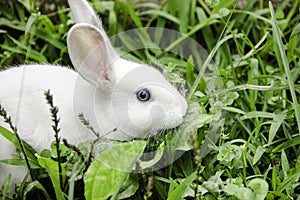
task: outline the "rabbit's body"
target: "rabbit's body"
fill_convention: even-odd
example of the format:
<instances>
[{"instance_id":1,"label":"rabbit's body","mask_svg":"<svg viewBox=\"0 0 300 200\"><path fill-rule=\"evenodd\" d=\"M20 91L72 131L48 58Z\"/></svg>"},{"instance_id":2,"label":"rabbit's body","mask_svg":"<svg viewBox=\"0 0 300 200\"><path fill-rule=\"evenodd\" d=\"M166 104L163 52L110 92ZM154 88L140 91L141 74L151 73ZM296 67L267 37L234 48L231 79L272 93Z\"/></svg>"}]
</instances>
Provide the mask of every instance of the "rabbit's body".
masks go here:
<instances>
[{"instance_id":1,"label":"rabbit's body","mask_svg":"<svg viewBox=\"0 0 300 200\"><path fill-rule=\"evenodd\" d=\"M134 138L143 138L156 134L159 130L176 127L182 122L187 109L187 103L178 91L163 76L160 72L152 67L122 59L113 49L103 29L100 21L88 3L83 0L69 0L76 23L69 31L67 43L71 60L77 72L66 67L47 65L24 65L0 71L0 104L6 110L22 139L35 148L38 152L49 147L54 138L52 127L53 123L51 119L50 107L46 101L44 93L48 89L53 96L54 105L59 108L58 117L59 117L60 137L75 145L81 142L96 138L95 134L81 123L78 117L79 113L83 113L84 117L102 137L118 140L130 140ZM13 172L12 184L22 180L26 172L25 167L16 167L0 164L1 175L0 180L1 185L8 174ZM9 159L15 152L15 148L5 137L0 136L0 159ZM0 117L0 125L9 129L8 125Z\"/></svg>"},{"instance_id":2,"label":"rabbit's body","mask_svg":"<svg viewBox=\"0 0 300 200\"><path fill-rule=\"evenodd\" d=\"M53 139L53 131L51 125L52 124L50 111L50 107L46 102L44 92L48 90L53 94L54 102L59 108L59 116L61 119L60 124L62 136L67 139L71 143L78 143L79 139L74 135L76 128L74 114L72 111L73 103L73 95L75 82L78 77L76 72L64 67L45 65L25 65L13 68L0 72L0 102L2 107L6 110L8 115L12 117L13 124L16 126L21 137L38 151L48 147ZM81 135L85 138L92 138L93 134ZM2 123L0 124L8 128L7 123Z\"/></svg>"},{"instance_id":3,"label":"rabbit's body","mask_svg":"<svg viewBox=\"0 0 300 200\"><path fill-rule=\"evenodd\" d=\"M72 106L72 98L70 95L72 91L65 89L74 87L73 84L78 74L66 68L56 66L42 65L24 65L23 66L11 68L0 72L0 101L1 105L6 111L11 118L14 125L17 126L18 132L22 139L34 147L38 151L49 147L52 140L53 142L53 132L51 129L51 119L48 105L47 104L43 92L50 88L52 93L58 98L55 101L61 105L59 115L62 117L64 137L68 137L72 141L77 139L69 135L74 131L67 127L72 127L72 120L64 120L67 115L69 119L73 117L68 109ZM27 171L26 167L10 166L11 165L0 164L0 169L1 173L0 180L1 185L10 172L12 174L12 183L18 182L22 180ZM12 154L16 154L15 148L10 142L0 135L0 159L7 159L11 158ZM0 125L8 129L10 129L8 124L6 124L1 117L0 121Z\"/></svg>"}]
</instances>

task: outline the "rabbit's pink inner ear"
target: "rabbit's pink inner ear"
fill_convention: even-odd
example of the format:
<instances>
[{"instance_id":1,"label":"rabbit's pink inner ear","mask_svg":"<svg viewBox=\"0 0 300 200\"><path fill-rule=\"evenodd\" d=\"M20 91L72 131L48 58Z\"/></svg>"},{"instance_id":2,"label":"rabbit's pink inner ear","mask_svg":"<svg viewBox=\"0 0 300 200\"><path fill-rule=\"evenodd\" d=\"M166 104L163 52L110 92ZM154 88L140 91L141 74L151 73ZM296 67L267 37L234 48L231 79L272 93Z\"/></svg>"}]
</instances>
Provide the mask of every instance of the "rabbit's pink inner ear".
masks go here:
<instances>
[{"instance_id":1,"label":"rabbit's pink inner ear","mask_svg":"<svg viewBox=\"0 0 300 200\"><path fill-rule=\"evenodd\" d=\"M110 54L109 50L110 48L110 44L108 40L104 40L101 32L94 26L84 23L73 26L69 32L68 37L68 48L70 57L72 62L74 66L85 79L92 83L97 84L101 84L103 80L105 82L110 81L110 72L111 72L109 64Z\"/></svg>"},{"instance_id":2,"label":"rabbit's pink inner ear","mask_svg":"<svg viewBox=\"0 0 300 200\"><path fill-rule=\"evenodd\" d=\"M111 72L110 74L111 70L108 68L108 64L106 63L101 63L103 64L98 64L97 69L97 71L95 72L97 75L97 79L99 84L100 84L104 81L105 82L110 82L111 80Z\"/></svg>"},{"instance_id":3,"label":"rabbit's pink inner ear","mask_svg":"<svg viewBox=\"0 0 300 200\"><path fill-rule=\"evenodd\" d=\"M108 81L112 80L111 79L110 74L106 71L105 70L102 76L102 79Z\"/></svg>"}]
</instances>

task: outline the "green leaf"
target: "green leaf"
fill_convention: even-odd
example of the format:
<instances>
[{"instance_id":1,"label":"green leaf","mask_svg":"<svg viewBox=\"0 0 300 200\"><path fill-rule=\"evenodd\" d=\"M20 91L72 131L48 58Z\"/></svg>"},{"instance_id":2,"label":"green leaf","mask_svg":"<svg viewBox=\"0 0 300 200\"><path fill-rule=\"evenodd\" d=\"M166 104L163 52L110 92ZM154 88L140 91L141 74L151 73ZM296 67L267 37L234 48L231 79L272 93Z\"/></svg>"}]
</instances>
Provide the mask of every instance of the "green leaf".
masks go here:
<instances>
[{"instance_id":1,"label":"green leaf","mask_svg":"<svg viewBox=\"0 0 300 200\"><path fill-rule=\"evenodd\" d=\"M33 31L35 30L31 31L31 29L29 32L37 37L38 37L42 39L48 43L59 49L61 49L65 48L65 44L61 42L58 40L57 39L55 34L50 34L50 36L47 32L39 30Z\"/></svg>"},{"instance_id":2,"label":"green leaf","mask_svg":"<svg viewBox=\"0 0 300 200\"><path fill-rule=\"evenodd\" d=\"M261 159L262 155L266 152L266 148L262 146L258 146L258 147L255 152L255 154L253 160L253 165L254 165Z\"/></svg>"},{"instance_id":3,"label":"green leaf","mask_svg":"<svg viewBox=\"0 0 300 200\"><path fill-rule=\"evenodd\" d=\"M215 19L222 18L230 14L230 11L226 8L222 8L218 11L219 12L212 15L211 14L211 18Z\"/></svg>"},{"instance_id":4,"label":"green leaf","mask_svg":"<svg viewBox=\"0 0 300 200\"><path fill-rule=\"evenodd\" d=\"M226 106L227 107L223 107L222 109L227 111L235 113L244 115L246 113L244 111L238 108Z\"/></svg>"},{"instance_id":5,"label":"green leaf","mask_svg":"<svg viewBox=\"0 0 300 200\"><path fill-rule=\"evenodd\" d=\"M88 169L86 174L85 185L85 197L87 200L102 199L106 199L111 196L115 193L115 197L123 184L128 177L129 173L131 172L134 165L141 155L147 143L146 141L140 141L136 140L131 142L120 143L100 153L96 159L92 163Z\"/></svg>"},{"instance_id":6,"label":"green leaf","mask_svg":"<svg viewBox=\"0 0 300 200\"><path fill-rule=\"evenodd\" d=\"M175 200L182 199L184 195L185 192L191 184L197 177L196 172L193 173L186 178L181 184L176 187L177 188L173 190L168 197L168 200Z\"/></svg>"},{"instance_id":7,"label":"green leaf","mask_svg":"<svg viewBox=\"0 0 300 200\"><path fill-rule=\"evenodd\" d=\"M21 152L21 147L17 138L16 135L5 128L1 126L0 127L0 134L8 140ZM37 163L35 155L36 152L30 145L23 141L23 143L25 150L26 154L30 161L35 163L36 165Z\"/></svg>"},{"instance_id":8,"label":"green leaf","mask_svg":"<svg viewBox=\"0 0 300 200\"><path fill-rule=\"evenodd\" d=\"M179 184L171 178L170 179L170 184L168 192L168 196L170 196L170 195Z\"/></svg>"},{"instance_id":9,"label":"green leaf","mask_svg":"<svg viewBox=\"0 0 300 200\"><path fill-rule=\"evenodd\" d=\"M184 122L176 129L175 130L175 135L170 142L172 143L174 147L173 148L177 150L181 150L186 151L190 150L192 147L194 137L197 130L199 128L209 123L214 120L214 115L204 114L206 113L201 113L201 109L198 103L194 102L193 102L189 104L188 112L185 117Z\"/></svg>"},{"instance_id":10,"label":"green leaf","mask_svg":"<svg viewBox=\"0 0 300 200\"><path fill-rule=\"evenodd\" d=\"M36 30L40 29L44 32L48 34L48 37L54 35L55 37L56 33L56 28L53 22L47 15L40 15L39 18L39 28ZM34 33L34 28L33 31Z\"/></svg>"},{"instance_id":11,"label":"green leaf","mask_svg":"<svg viewBox=\"0 0 300 200\"><path fill-rule=\"evenodd\" d=\"M242 186L231 183L225 185L224 190L227 194L233 195L239 198L239 199L248 200L252 200L253 198L253 194L251 190Z\"/></svg>"},{"instance_id":12,"label":"green leaf","mask_svg":"<svg viewBox=\"0 0 300 200\"><path fill-rule=\"evenodd\" d=\"M271 143L276 135L277 132L279 128L283 122L286 116L286 114L278 114L276 115L275 115L269 131L269 141L268 139L269 144Z\"/></svg>"},{"instance_id":13,"label":"green leaf","mask_svg":"<svg viewBox=\"0 0 300 200\"><path fill-rule=\"evenodd\" d=\"M52 157L52 158L56 158L58 157L57 152L56 141L53 141L51 144L50 149L51 147L51 155L50 157L48 155L49 151L48 153L46 148L46 151L45 149L43 153L46 155L42 157L48 157L48 158ZM71 151L68 147L63 144L59 143L60 156L63 157L63 156L67 156L69 155Z\"/></svg>"},{"instance_id":14,"label":"green leaf","mask_svg":"<svg viewBox=\"0 0 300 200\"><path fill-rule=\"evenodd\" d=\"M254 111L246 113L241 119L242 119L242 120L254 118L260 118L258 117L265 118L275 118L276 115L273 113L266 112L260 111Z\"/></svg>"},{"instance_id":15,"label":"green leaf","mask_svg":"<svg viewBox=\"0 0 300 200\"><path fill-rule=\"evenodd\" d=\"M124 184L124 186L122 186L126 189L122 191L118 196L119 199L123 199L131 197L139 188L139 185L137 176L129 176L129 177ZM134 173L133 175L135 175Z\"/></svg>"},{"instance_id":16,"label":"green leaf","mask_svg":"<svg viewBox=\"0 0 300 200\"><path fill-rule=\"evenodd\" d=\"M242 185L238 185L231 183L227 184L224 188L224 191L229 194L238 197L239 199L248 200L254 200L252 199L259 200L264 200L268 191L268 185L266 181L262 179L256 178L250 181L248 185L248 188L246 188Z\"/></svg>"},{"instance_id":17,"label":"green leaf","mask_svg":"<svg viewBox=\"0 0 300 200\"><path fill-rule=\"evenodd\" d=\"M221 8L218 12L222 18L223 17L224 17L230 14L230 11L226 8Z\"/></svg>"},{"instance_id":18,"label":"green leaf","mask_svg":"<svg viewBox=\"0 0 300 200\"><path fill-rule=\"evenodd\" d=\"M276 19L283 19L284 17L284 11L281 9L277 9L275 15L276 15Z\"/></svg>"},{"instance_id":19,"label":"green leaf","mask_svg":"<svg viewBox=\"0 0 300 200\"><path fill-rule=\"evenodd\" d=\"M236 145L229 145L226 143L220 147L219 150L219 155L218 153L217 158L220 162L228 164L234 160L238 160L240 159L242 155L242 151L240 147Z\"/></svg>"},{"instance_id":20,"label":"green leaf","mask_svg":"<svg viewBox=\"0 0 300 200\"><path fill-rule=\"evenodd\" d=\"M25 29L25 34L26 36L28 32L32 27L33 23L34 23L38 16L36 13L32 13L29 18L26 24Z\"/></svg>"},{"instance_id":21,"label":"green leaf","mask_svg":"<svg viewBox=\"0 0 300 200\"><path fill-rule=\"evenodd\" d=\"M187 61L186 68L186 77L187 81L190 85L194 85L193 84L195 80L194 64L193 58L194 57L190 56Z\"/></svg>"},{"instance_id":22,"label":"green leaf","mask_svg":"<svg viewBox=\"0 0 300 200\"><path fill-rule=\"evenodd\" d=\"M220 2L220 0L205 0L205 3L210 7L216 7Z\"/></svg>"},{"instance_id":23,"label":"green leaf","mask_svg":"<svg viewBox=\"0 0 300 200\"><path fill-rule=\"evenodd\" d=\"M160 161L164 154L165 148L165 142L162 142L159 146L155 151L155 157L154 155L153 159L145 161L142 161L139 163L141 168L143 169L147 169L146 168L154 166L158 161Z\"/></svg>"},{"instance_id":24,"label":"green leaf","mask_svg":"<svg viewBox=\"0 0 300 200\"><path fill-rule=\"evenodd\" d=\"M190 0L186 0L184 1L179 1L179 6L180 10L179 14L180 26L180 32L182 33L186 33L188 29L189 19L189 15L186 13L190 13L190 4L191 4Z\"/></svg>"},{"instance_id":25,"label":"green leaf","mask_svg":"<svg viewBox=\"0 0 300 200\"><path fill-rule=\"evenodd\" d=\"M9 174L9 175L4 181L1 186L0 194L0 198L2 196L1 200L5 200L6 199L5 197L9 195L10 188L11 174Z\"/></svg>"},{"instance_id":26,"label":"green leaf","mask_svg":"<svg viewBox=\"0 0 300 200\"><path fill-rule=\"evenodd\" d=\"M19 2L26 8L28 12L32 12L34 9L34 2L36 1L32 0L18 0L18 2Z\"/></svg>"},{"instance_id":27,"label":"green leaf","mask_svg":"<svg viewBox=\"0 0 300 200\"><path fill-rule=\"evenodd\" d=\"M276 153L284 149L285 149L289 148L293 146L300 145L300 136L297 136L284 142L275 147L272 151L272 153Z\"/></svg>"},{"instance_id":28,"label":"green leaf","mask_svg":"<svg viewBox=\"0 0 300 200\"><path fill-rule=\"evenodd\" d=\"M268 190L268 184L264 179L256 178L254 179L253 179L249 182L248 187L252 189L253 193L254 194L253 199L258 200L264 200L267 194Z\"/></svg>"},{"instance_id":29,"label":"green leaf","mask_svg":"<svg viewBox=\"0 0 300 200\"><path fill-rule=\"evenodd\" d=\"M47 192L47 191L41 183L37 181L33 181L28 184L26 186L24 189L23 195L25 200L25 196L26 198L28 193L29 194L33 189L37 189L41 191L46 199L49 200L51 200L51 198Z\"/></svg>"},{"instance_id":30,"label":"green leaf","mask_svg":"<svg viewBox=\"0 0 300 200\"><path fill-rule=\"evenodd\" d=\"M109 30L108 28L109 32L109 35L113 35L117 34L117 24L118 26L117 20L117 16L115 12L114 11L113 9L109 14Z\"/></svg>"},{"instance_id":31,"label":"green leaf","mask_svg":"<svg viewBox=\"0 0 300 200\"><path fill-rule=\"evenodd\" d=\"M40 62L45 62L47 61L46 57L42 54L41 53L29 48L28 47L17 40L10 36L7 36L18 46L16 47L18 48L5 45L1 45L2 48L18 53L23 54Z\"/></svg>"},{"instance_id":32,"label":"green leaf","mask_svg":"<svg viewBox=\"0 0 300 200\"><path fill-rule=\"evenodd\" d=\"M167 13L169 13L173 15L177 14L176 13L177 10L178 12L178 2L175 0L168 0L167 5L166 3L167 9ZM157 10L159 10L158 8Z\"/></svg>"},{"instance_id":33,"label":"green leaf","mask_svg":"<svg viewBox=\"0 0 300 200\"><path fill-rule=\"evenodd\" d=\"M282 191L291 187L293 187L290 185L294 184L297 179L299 179L300 176L300 172L297 172L291 175L278 185L277 190L277 191L282 192Z\"/></svg>"},{"instance_id":34,"label":"green leaf","mask_svg":"<svg viewBox=\"0 0 300 200\"><path fill-rule=\"evenodd\" d=\"M220 190L220 186L223 184L222 181L221 177L224 172L223 170L218 170L220 171L216 171L214 175L210 177L209 178L207 181L203 182L202 186L208 190L210 191L219 192ZM203 192L205 192L204 190Z\"/></svg>"},{"instance_id":35,"label":"green leaf","mask_svg":"<svg viewBox=\"0 0 300 200\"><path fill-rule=\"evenodd\" d=\"M284 173L284 174L286 177L289 172L290 170L289 162L286 154L284 150L283 150L281 154L281 161L282 169Z\"/></svg>"},{"instance_id":36,"label":"green leaf","mask_svg":"<svg viewBox=\"0 0 300 200\"><path fill-rule=\"evenodd\" d=\"M277 182L278 178L277 175L277 171L276 167L273 167L272 170L272 180L271 178L272 188L275 192L277 187Z\"/></svg>"},{"instance_id":37,"label":"green leaf","mask_svg":"<svg viewBox=\"0 0 300 200\"><path fill-rule=\"evenodd\" d=\"M25 162L24 158L23 158L19 157L21 158L16 158L4 159L0 160L0 163L11 165L18 166L26 166L26 160ZM31 169L35 169L40 167L40 166L33 162L30 162L30 165Z\"/></svg>"},{"instance_id":38,"label":"green leaf","mask_svg":"<svg viewBox=\"0 0 300 200\"><path fill-rule=\"evenodd\" d=\"M217 114L213 115L211 115L211 120L210 125L211 123L211 128L208 130L204 140L204 142L201 146L200 153L200 157L204 158L207 154L215 148L215 144L216 144L220 136L220 131L223 127L224 123L224 119L220 119L221 113L219 113L219 117Z\"/></svg>"},{"instance_id":39,"label":"green leaf","mask_svg":"<svg viewBox=\"0 0 300 200\"><path fill-rule=\"evenodd\" d=\"M59 163L49 158L39 157L38 158L38 162L42 168L44 168L48 174L50 178L55 191L56 197L59 200L64 200L64 194L62 190L61 191L60 178L58 164ZM64 162L62 165L61 163L62 169L62 174L64 178L66 174L65 168L66 164Z\"/></svg>"},{"instance_id":40,"label":"green leaf","mask_svg":"<svg viewBox=\"0 0 300 200\"><path fill-rule=\"evenodd\" d=\"M257 59L252 58L250 62L250 69L248 73L248 79L250 84L258 85L258 81L257 77L260 75L259 70L259 63ZM250 99L250 103L253 110L255 109L255 104L257 100L257 91L255 90L249 90Z\"/></svg>"},{"instance_id":41,"label":"green leaf","mask_svg":"<svg viewBox=\"0 0 300 200\"><path fill-rule=\"evenodd\" d=\"M289 39L291 40L294 36L300 33L300 23L296 26L295 26L291 34Z\"/></svg>"},{"instance_id":42,"label":"green leaf","mask_svg":"<svg viewBox=\"0 0 300 200\"><path fill-rule=\"evenodd\" d=\"M143 28L143 27L142 23L140 19L137 15L133 8L132 8L130 4L127 4L127 8L133 21L138 28Z\"/></svg>"}]
</instances>

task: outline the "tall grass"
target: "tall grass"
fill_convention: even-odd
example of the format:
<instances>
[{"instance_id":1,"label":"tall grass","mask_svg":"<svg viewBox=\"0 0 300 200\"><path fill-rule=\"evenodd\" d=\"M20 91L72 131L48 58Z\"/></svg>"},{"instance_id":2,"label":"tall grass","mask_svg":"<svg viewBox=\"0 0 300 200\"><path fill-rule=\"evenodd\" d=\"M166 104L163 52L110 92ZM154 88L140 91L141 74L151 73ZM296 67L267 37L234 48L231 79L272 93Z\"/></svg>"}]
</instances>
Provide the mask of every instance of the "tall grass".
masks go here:
<instances>
[{"instance_id":1,"label":"tall grass","mask_svg":"<svg viewBox=\"0 0 300 200\"><path fill-rule=\"evenodd\" d=\"M300 65L300 15L299 0L270 1L256 0L241 1L229 0L212 1L206 0L188 0L184 1L168 0L157 2L139 1L133 4L129 1L109 1L91 0L90 2L102 18L104 26L110 36L132 28L144 28L153 27L173 29L182 34L173 41L161 52L147 49L133 52L128 59L159 61L167 69L175 71L184 77L190 89L188 97L194 110L201 112L193 133L195 140L178 160L164 168L151 172L136 174L121 174L111 172L121 180L117 184L109 181L112 176L95 163L91 164L88 172L100 167L103 174L107 173L107 185L115 188L114 192L107 189L108 196L136 199L176 199L181 198L196 199L299 199L300 189L299 185L300 169L299 147L300 143L299 85ZM47 3L42 0L17 0L8 2L0 1L0 68L23 63L51 63L70 66L66 45L66 33L72 24L68 7L65 2ZM187 37L194 39L208 52L201 68L194 68L193 64L198 61L192 56L188 60L164 53L183 44ZM81 160L74 168L65 168L79 176L70 177L70 186L60 188L66 195L60 198L84 198L82 194L77 194L75 188L82 192L83 188L82 178L87 161ZM213 91L207 90L208 82L202 77L206 70L211 68L212 63L217 67L222 86ZM35 198L55 198L54 190L48 190L35 181L20 196L41 191ZM61 156L69 159L68 162L73 162L69 155L77 148L68 146ZM88 199L97 194L90 190L98 185L93 185L88 188L90 192L84 196ZM153 40L159 42L163 38L160 32L156 32ZM150 37L147 32L140 32L145 43ZM4 198L7 194L7 188L3 187L0 193ZM213 143L209 143L206 135L215 136ZM124 46L135 45L129 40L124 40ZM222 123L210 117L221 115ZM144 143L132 143L144 150ZM128 144L126 148L139 152ZM105 154L101 158L109 160L109 156ZM216 104L212 105L210 99L215 99ZM194 48L193 55L197 55L198 51ZM89 174L88 179L96 178ZM85 151L89 158L89 150ZM54 184L48 180L48 184Z\"/></svg>"}]
</instances>

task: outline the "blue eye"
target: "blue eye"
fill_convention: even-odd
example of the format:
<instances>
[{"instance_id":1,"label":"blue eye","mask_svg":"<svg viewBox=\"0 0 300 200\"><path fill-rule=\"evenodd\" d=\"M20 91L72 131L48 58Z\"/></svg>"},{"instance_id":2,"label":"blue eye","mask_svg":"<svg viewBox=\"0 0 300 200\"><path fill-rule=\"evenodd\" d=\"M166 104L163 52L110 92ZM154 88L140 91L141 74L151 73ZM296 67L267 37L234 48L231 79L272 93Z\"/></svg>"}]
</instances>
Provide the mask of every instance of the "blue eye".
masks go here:
<instances>
[{"instance_id":1,"label":"blue eye","mask_svg":"<svg viewBox=\"0 0 300 200\"><path fill-rule=\"evenodd\" d=\"M150 100L151 96L150 92L148 92L150 91L146 89L142 89L140 90L136 93L138 100L143 102L148 101Z\"/></svg>"}]
</instances>

